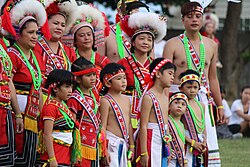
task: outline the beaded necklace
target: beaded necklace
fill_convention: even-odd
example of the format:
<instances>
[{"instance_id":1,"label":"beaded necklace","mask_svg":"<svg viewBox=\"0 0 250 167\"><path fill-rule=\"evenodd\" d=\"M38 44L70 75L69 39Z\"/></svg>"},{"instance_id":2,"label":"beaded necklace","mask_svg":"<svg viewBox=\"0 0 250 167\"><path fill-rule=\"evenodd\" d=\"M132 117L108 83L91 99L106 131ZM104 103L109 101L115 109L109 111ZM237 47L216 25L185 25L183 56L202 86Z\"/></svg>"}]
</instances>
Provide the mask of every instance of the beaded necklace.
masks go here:
<instances>
[{"instance_id":1,"label":"beaded necklace","mask_svg":"<svg viewBox=\"0 0 250 167\"><path fill-rule=\"evenodd\" d=\"M31 55L34 62L35 66L37 70L37 74L36 72L29 61L26 56L21 49L15 42L14 45L18 50L21 54L21 57L24 61L31 74L34 87L35 90L38 90L40 88L42 80L42 76L40 68L36 58L32 50L30 50Z\"/></svg>"},{"instance_id":2,"label":"beaded necklace","mask_svg":"<svg viewBox=\"0 0 250 167\"><path fill-rule=\"evenodd\" d=\"M95 58L94 51L92 51L91 55L92 53L90 60L91 63L95 65ZM77 48L76 50L77 58L80 58L80 55Z\"/></svg>"},{"instance_id":3,"label":"beaded necklace","mask_svg":"<svg viewBox=\"0 0 250 167\"><path fill-rule=\"evenodd\" d=\"M59 108L59 109L61 113L64 117L66 122L69 127L69 128L73 129L74 127L74 123L70 117L68 115L63 109ZM69 110L68 107L64 101L62 101L63 106L68 110Z\"/></svg>"},{"instance_id":4,"label":"beaded necklace","mask_svg":"<svg viewBox=\"0 0 250 167\"><path fill-rule=\"evenodd\" d=\"M94 109L93 110L96 115L98 108L98 107L96 99L94 95L90 89L90 94L92 98L94 101ZM79 91L81 95L84 99L85 100L86 100L84 95L82 91L79 87L75 88Z\"/></svg>"},{"instance_id":5,"label":"beaded necklace","mask_svg":"<svg viewBox=\"0 0 250 167\"><path fill-rule=\"evenodd\" d=\"M12 66L13 68L12 63L8 55L2 46L1 44L0 47L0 56L1 54L3 68L8 77L11 77L12 68Z\"/></svg>"},{"instance_id":6,"label":"beaded necklace","mask_svg":"<svg viewBox=\"0 0 250 167\"><path fill-rule=\"evenodd\" d=\"M179 123L181 124L182 131L180 128L176 121L175 121L171 115L169 115L169 117L172 121L173 122L175 127L177 130L179 136L183 143L185 144L185 129L183 124L179 119Z\"/></svg>"},{"instance_id":7,"label":"beaded necklace","mask_svg":"<svg viewBox=\"0 0 250 167\"><path fill-rule=\"evenodd\" d=\"M200 33L198 33L200 41L200 61L197 71L201 74L202 74L203 71L205 66L205 47L203 42L202 41L202 37ZM188 67L188 69L193 69L192 64L192 59L190 51L189 42L189 41L186 35L186 30L184 33L183 43L184 41L184 46L186 54L187 63ZM203 75L199 75L201 76Z\"/></svg>"},{"instance_id":8,"label":"beaded necklace","mask_svg":"<svg viewBox=\"0 0 250 167\"><path fill-rule=\"evenodd\" d=\"M188 104L188 108L191 114L192 118L194 122L195 127L197 131L199 134L203 133L205 126L205 120L204 122L205 118L205 114L202 106L196 99L194 99L196 103L199 107L201 112L201 116L202 116L201 120L197 117L192 107ZM200 123L201 125L198 124ZM200 129L202 130L199 130Z\"/></svg>"}]
</instances>

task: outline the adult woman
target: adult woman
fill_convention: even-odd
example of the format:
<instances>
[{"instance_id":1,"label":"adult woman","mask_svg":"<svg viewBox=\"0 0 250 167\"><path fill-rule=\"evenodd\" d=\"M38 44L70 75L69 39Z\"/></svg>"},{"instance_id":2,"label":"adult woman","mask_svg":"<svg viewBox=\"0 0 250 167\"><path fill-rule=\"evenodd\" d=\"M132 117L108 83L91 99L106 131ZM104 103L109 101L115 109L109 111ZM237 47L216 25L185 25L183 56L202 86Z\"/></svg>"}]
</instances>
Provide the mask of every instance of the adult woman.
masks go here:
<instances>
[{"instance_id":1,"label":"adult woman","mask_svg":"<svg viewBox=\"0 0 250 167\"><path fill-rule=\"evenodd\" d=\"M121 28L122 26L127 35L128 34L131 39L131 55L125 58L121 59L118 63L126 67L126 71L125 71L127 79L128 84L127 85L127 93L133 96L132 119L132 124L133 128L137 128L137 121L139 117L138 107L139 99L146 88L150 80L149 71L149 65L152 60L149 55L153 48L154 42L162 39L166 34L166 23L163 18L154 13L142 13L138 12L128 16L126 16L121 23Z\"/></svg>"},{"instance_id":2,"label":"adult woman","mask_svg":"<svg viewBox=\"0 0 250 167\"><path fill-rule=\"evenodd\" d=\"M110 62L108 58L99 54L96 52L95 43L95 37L94 35L96 31L104 31L104 35L108 35L109 31L109 26L107 22L106 21L106 16L101 12L95 8L89 5L82 5L78 7L73 19L73 25L70 29L70 33L74 36L74 43L76 50L77 57L81 56L92 62L97 68L98 69L96 86L98 91L100 91L102 87L102 85L99 79L99 75L101 70L104 66Z\"/></svg>"},{"instance_id":3,"label":"adult woman","mask_svg":"<svg viewBox=\"0 0 250 167\"><path fill-rule=\"evenodd\" d=\"M11 59L13 66L12 74L12 78L17 94L17 98L20 110L24 118L24 132L22 133L16 134L16 144L17 158L14 165L21 166L34 166L36 158L36 150L37 140L38 126L37 121L40 108L41 110L41 105L39 106L41 98L40 99L41 73L40 68L38 63L42 60L38 60L32 50L36 44L38 36L38 30L40 26L44 25L46 18L46 13L42 4L35 0L23 0L14 4L10 3L7 4L6 9L9 10L11 18L12 27L3 27L17 39L12 47L8 48L8 53ZM7 19L8 15L4 15L5 19Z\"/></svg>"},{"instance_id":4,"label":"adult woman","mask_svg":"<svg viewBox=\"0 0 250 167\"><path fill-rule=\"evenodd\" d=\"M73 14L73 11L76 10L77 6L75 0L70 0L72 1L59 1L54 1L47 4L46 10L48 17L48 23L51 36L50 38L41 37L38 42L34 50L39 53L44 63L41 66L41 70L43 77L43 86L44 86L46 79L50 72L54 69L61 69L70 70L71 62L73 62L76 58L76 56L74 50L63 44L60 41L65 31L67 24L69 24L70 18Z\"/></svg>"}]
</instances>

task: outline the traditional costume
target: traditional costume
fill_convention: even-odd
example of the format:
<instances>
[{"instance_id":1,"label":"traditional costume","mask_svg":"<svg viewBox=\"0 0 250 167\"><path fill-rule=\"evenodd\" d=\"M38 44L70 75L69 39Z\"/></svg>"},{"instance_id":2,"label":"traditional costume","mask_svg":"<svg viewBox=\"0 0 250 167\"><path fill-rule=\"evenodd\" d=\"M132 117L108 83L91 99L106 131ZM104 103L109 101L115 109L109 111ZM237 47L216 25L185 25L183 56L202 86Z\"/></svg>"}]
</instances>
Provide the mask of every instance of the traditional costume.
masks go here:
<instances>
[{"instance_id":1,"label":"traditional costume","mask_svg":"<svg viewBox=\"0 0 250 167\"><path fill-rule=\"evenodd\" d=\"M14 166L15 153L14 144L14 132L13 121L11 113L12 109L10 104L11 100L10 95L9 81L11 78L12 67L12 63L7 53L6 52L7 49L3 40L4 39L0 39L0 116L1 114L0 121L0 132L1 130L0 137L0 166Z\"/></svg>"},{"instance_id":2,"label":"traditional costume","mask_svg":"<svg viewBox=\"0 0 250 167\"><path fill-rule=\"evenodd\" d=\"M38 104L39 106L39 93L42 79L41 78L41 74L39 64L40 61L36 58L35 54L30 49L31 55L29 61L26 56L21 49L16 43L8 49L8 53L12 61L13 67L12 74L13 72L13 82L16 90L17 98L21 113L24 115L24 132L16 134L15 138L16 144L17 157L15 165L20 166L35 166L38 126L37 121L39 113ZM42 4L35 0L25 0L21 1L9 1L6 6L3 17L3 28L8 32L15 37L20 34L20 29L28 20L33 20L38 23L38 27L43 26L46 21L46 13Z\"/></svg>"},{"instance_id":3,"label":"traditional costume","mask_svg":"<svg viewBox=\"0 0 250 167\"><path fill-rule=\"evenodd\" d=\"M76 33L77 31L83 27L89 27L91 30L93 35L94 41L92 48L92 54L90 60L96 67L98 71L97 72L97 76L96 87L98 91L99 92L100 92L102 88L102 84L100 81L100 73L102 68L109 63L110 63L109 59L104 55L101 55L94 51L96 49L94 45L96 38L95 40L94 34L97 32L103 32L104 36L108 36L110 31L106 16L104 16L106 15L94 7L90 5L82 5L78 7L72 19L72 24L68 26L66 31L69 31L69 34L72 34L75 39ZM79 56L85 57L85 55L80 55L78 51L79 49L80 48L76 48L76 50L77 58L81 57Z\"/></svg>"},{"instance_id":4,"label":"traditional costume","mask_svg":"<svg viewBox=\"0 0 250 167\"><path fill-rule=\"evenodd\" d=\"M68 107L71 111L75 112L77 121L79 122L79 127L81 136L82 150L82 159L81 166L84 167L99 167L98 148L98 137L99 131L100 115L98 111L99 104L100 98L99 100L99 95L95 88L94 88L90 91L91 96L83 94L80 88L78 86L67 102Z\"/></svg>"},{"instance_id":5,"label":"traditional costume","mask_svg":"<svg viewBox=\"0 0 250 167\"><path fill-rule=\"evenodd\" d=\"M38 54L38 55L42 60L43 64L40 66L43 78L43 82L42 86L44 86L48 75L49 75L49 73L55 69L64 69L70 71L71 65L71 63L75 61L76 59L76 55L73 49L65 45L59 41L58 42L58 48L57 53L54 53L47 42L50 38L43 37L39 37L38 42L35 47L34 49ZM60 14L65 17L66 21L66 26L70 23L71 19L74 14L74 12L77 8L77 4L76 4L75 0L67 1L51 1L47 0L45 4L48 17L52 15L59 14ZM43 87L43 93L46 94L46 91Z\"/></svg>"},{"instance_id":6,"label":"traditional costume","mask_svg":"<svg viewBox=\"0 0 250 167\"><path fill-rule=\"evenodd\" d=\"M180 120L179 119L179 123L181 126L180 128L174 119L173 119L171 115L169 115L169 118L171 119L168 120L169 132L172 137L172 141L170 142L172 150L174 151L175 155L176 156L172 159L171 160L169 164L169 167L183 167L186 162L187 164L187 160L185 158L185 150L184 146L185 142L185 130L184 126ZM188 105L188 100L187 96L183 93L182 92L178 92L170 97L169 104L169 105L175 100L184 100Z\"/></svg>"},{"instance_id":7,"label":"traditional costume","mask_svg":"<svg viewBox=\"0 0 250 167\"><path fill-rule=\"evenodd\" d=\"M152 58L148 56L148 59L142 64L138 61L133 53L131 55L125 58L121 59L118 63L124 66L126 69L125 74L126 72L127 84L127 89L125 93L132 96L132 110L131 119L132 126L135 130L138 125L138 121L140 117L139 111L140 109L139 101L148 84L150 80L149 66L152 60ZM121 22L121 26L124 27L124 30L128 35L131 39L135 38L137 34L144 33L150 33L153 37L154 41L158 42L160 40L166 35L166 23L163 18L154 13L142 13L138 12L129 16L125 16Z\"/></svg>"}]
</instances>

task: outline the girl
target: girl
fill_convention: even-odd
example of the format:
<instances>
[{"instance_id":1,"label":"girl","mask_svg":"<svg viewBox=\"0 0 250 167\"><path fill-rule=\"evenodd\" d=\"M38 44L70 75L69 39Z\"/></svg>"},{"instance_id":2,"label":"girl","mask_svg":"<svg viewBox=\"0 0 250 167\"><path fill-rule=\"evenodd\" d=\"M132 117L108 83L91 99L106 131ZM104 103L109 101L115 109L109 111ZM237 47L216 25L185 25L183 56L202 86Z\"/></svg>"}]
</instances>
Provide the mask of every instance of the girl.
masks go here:
<instances>
[{"instance_id":1,"label":"girl","mask_svg":"<svg viewBox=\"0 0 250 167\"><path fill-rule=\"evenodd\" d=\"M42 60L37 59L33 51L32 50L36 43L38 36L38 27L42 27L46 20L46 13L41 3L35 0L25 0L14 3L8 2L5 8L6 11L3 16L4 25L13 25L11 26L4 27L16 40L13 46L8 49L8 53L11 59L13 66L12 74L12 78L17 94L17 98L21 113L24 117L24 132L22 133L16 134L16 144L17 158L15 162L15 166L34 166L36 158L36 152L37 138L38 126L37 122L39 111L41 108L40 97L41 75L39 64ZM11 13L11 17L6 14ZM9 21L9 17L11 18Z\"/></svg>"},{"instance_id":2,"label":"girl","mask_svg":"<svg viewBox=\"0 0 250 167\"><path fill-rule=\"evenodd\" d=\"M166 32L166 24L164 20L160 19L158 15L154 13L142 13L138 12L129 16L129 18L124 18L121 24L122 27L124 27L123 29L129 36L131 40L131 45L132 43L131 49L132 55L129 56L120 60L118 63L122 65L126 68L127 86L126 93L133 96L132 115L132 124L133 128L137 128L137 125L139 116L138 107L139 99L143 93L150 79L149 66L152 60L149 55L153 49L154 41L159 41L165 36Z\"/></svg>"},{"instance_id":3,"label":"girl","mask_svg":"<svg viewBox=\"0 0 250 167\"><path fill-rule=\"evenodd\" d=\"M75 158L73 154L71 159L71 155L75 152L78 152L82 150L73 150L75 141L77 143L77 138L73 131L75 128L75 114L69 110L65 102L71 95L74 81L74 77L72 73L65 70L59 69L54 69L49 75L44 88L48 89L50 95L43 108L41 115L40 127L42 131L43 142L41 138L40 144L41 143L40 147L41 155L40 157L42 162L49 162L50 166L69 166L75 162Z\"/></svg>"},{"instance_id":4,"label":"girl","mask_svg":"<svg viewBox=\"0 0 250 167\"><path fill-rule=\"evenodd\" d=\"M70 32L74 37L74 43L76 50L76 54L79 59L79 57L83 57L85 58L96 66L97 70L97 80L96 87L98 91L100 91L102 87L102 85L99 79L101 69L107 64L111 62L109 60L106 56L102 56L96 52L95 43L95 35L94 37L95 32L105 31L106 36L109 32L109 25L105 22L106 16L101 12L95 8L89 5L82 5L77 8L77 12L76 12L74 20L73 25L70 30Z\"/></svg>"},{"instance_id":5,"label":"girl","mask_svg":"<svg viewBox=\"0 0 250 167\"><path fill-rule=\"evenodd\" d=\"M98 167L98 161L97 142L97 138L99 130L99 114L98 110L99 104L99 96L97 91L95 88L96 78L96 74L97 70L93 64L89 61L82 57L80 57L73 63L72 68L72 73L76 76L76 80L77 84L76 89L70 98L67 103L70 110L76 114L76 119L79 121L80 125L79 127L81 135L82 151L83 155L82 156L82 162L81 167Z\"/></svg>"}]
</instances>

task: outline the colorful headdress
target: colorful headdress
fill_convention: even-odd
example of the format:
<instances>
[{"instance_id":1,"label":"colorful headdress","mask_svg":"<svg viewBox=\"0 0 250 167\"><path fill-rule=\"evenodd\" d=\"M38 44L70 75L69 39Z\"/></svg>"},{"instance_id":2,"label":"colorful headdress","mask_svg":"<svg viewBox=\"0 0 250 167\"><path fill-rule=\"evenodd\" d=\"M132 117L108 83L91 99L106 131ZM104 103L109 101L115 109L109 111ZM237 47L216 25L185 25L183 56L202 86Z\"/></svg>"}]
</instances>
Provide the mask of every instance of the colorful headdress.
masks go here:
<instances>
[{"instance_id":1,"label":"colorful headdress","mask_svg":"<svg viewBox=\"0 0 250 167\"><path fill-rule=\"evenodd\" d=\"M203 15L203 9L204 9L200 3L198 2L197 1L197 0L192 1L194 2L188 2L183 4L181 9L181 13L182 17L183 17L191 12L192 12L196 11L202 13Z\"/></svg>"},{"instance_id":2,"label":"colorful headdress","mask_svg":"<svg viewBox=\"0 0 250 167\"><path fill-rule=\"evenodd\" d=\"M194 81L198 82L199 86L200 84L200 77L197 75L193 74L189 74L184 76L180 79L180 86L181 86L188 81Z\"/></svg>"},{"instance_id":3,"label":"colorful headdress","mask_svg":"<svg viewBox=\"0 0 250 167\"><path fill-rule=\"evenodd\" d=\"M145 33L144 32L152 34L152 35L154 38L155 42L158 42L164 38L167 32L167 29L166 18L162 16L160 16L155 13L146 13L136 12L138 13L133 13L133 14L129 16L130 15L125 16L121 21L121 27L124 32L132 39L135 36L141 33Z\"/></svg>"},{"instance_id":4,"label":"colorful headdress","mask_svg":"<svg viewBox=\"0 0 250 167\"><path fill-rule=\"evenodd\" d=\"M105 14L100 11L96 8L90 5L80 5L82 6L78 6L74 15L72 19L71 24L66 27L66 31L68 32L68 30L70 34L74 34L81 28L86 26L91 28L93 32L97 31L102 30L104 31L104 35L107 36L109 35L109 30L110 30L109 26L108 21Z\"/></svg>"},{"instance_id":5,"label":"colorful headdress","mask_svg":"<svg viewBox=\"0 0 250 167\"><path fill-rule=\"evenodd\" d=\"M158 63L151 73L150 75L151 79L153 79L157 71L158 71L167 63L172 63L172 61L168 59L165 59L163 60L159 63Z\"/></svg>"},{"instance_id":6,"label":"colorful headdress","mask_svg":"<svg viewBox=\"0 0 250 167\"><path fill-rule=\"evenodd\" d=\"M188 97L186 96L187 95L182 92L177 92L173 94L172 94L170 98L169 103L170 105L174 100L179 99L181 99L185 101L187 105L188 103Z\"/></svg>"},{"instance_id":7,"label":"colorful headdress","mask_svg":"<svg viewBox=\"0 0 250 167\"><path fill-rule=\"evenodd\" d=\"M66 19L66 26L71 23L74 13L75 12L77 8L77 4L75 0L45 0L45 4L46 10L48 16L52 15L59 14L63 15Z\"/></svg>"},{"instance_id":8,"label":"colorful headdress","mask_svg":"<svg viewBox=\"0 0 250 167\"><path fill-rule=\"evenodd\" d=\"M103 82L108 82L109 81L118 75L122 74L126 74L125 73L123 69L122 69L118 70L119 71L112 73L114 74L105 74L103 78Z\"/></svg>"},{"instance_id":9,"label":"colorful headdress","mask_svg":"<svg viewBox=\"0 0 250 167\"><path fill-rule=\"evenodd\" d=\"M87 75L85 74L96 73L98 71L97 68L93 67L94 68L85 69L87 70L82 70L77 72L73 72L74 75L76 76Z\"/></svg>"},{"instance_id":10,"label":"colorful headdress","mask_svg":"<svg viewBox=\"0 0 250 167\"><path fill-rule=\"evenodd\" d=\"M18 32L19 34L20 29L24 24L26 22L29 20L35 20L40 28L45 24L47 20L47 16L45 10L43 6L39 1L35 0L23 0L19 1L15 0L17 1L9 1L5 7L3 13L3 26L4 30L11 34L11 35L15 37ZM46 35L48 31L42 32ZM44 30L48 30L46 29L41 29Z\"/></svg>"},{"instance_id":11,"label":"colorful headdress","mask_svg":"<svg viewBox=\"0 0 250 167\"><path fill-rule=\"evenodd\" d=\"M203 16L203 26L206 26L206 24L210 23L214 24L215 29L218 29L219 27L219 19L217 15L213 13L205 13Z\"/></svg>"}]
</instances>

